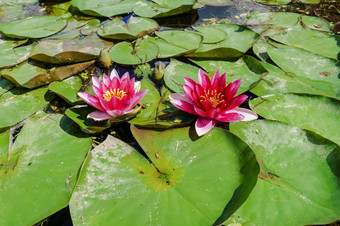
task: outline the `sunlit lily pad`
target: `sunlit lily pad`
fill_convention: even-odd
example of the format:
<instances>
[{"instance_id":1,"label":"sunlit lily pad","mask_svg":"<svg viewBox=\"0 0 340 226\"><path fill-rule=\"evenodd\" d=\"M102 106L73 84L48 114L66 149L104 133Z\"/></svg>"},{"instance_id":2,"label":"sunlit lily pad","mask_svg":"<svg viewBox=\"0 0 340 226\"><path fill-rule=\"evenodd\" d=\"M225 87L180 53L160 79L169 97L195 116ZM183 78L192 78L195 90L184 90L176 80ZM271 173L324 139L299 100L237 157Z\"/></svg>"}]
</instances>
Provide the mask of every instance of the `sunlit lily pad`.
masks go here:
<instances>
[{"instance_id":1,"label":"sunlit lily pad","mask_svg":"<svg viewBox=\"0 0 340 226\"><path fill-rule=\"evenodd\" d=\"M281 121L299 127L303 129L310 130L340 145L340 107L339 109L340 101L330 98L318 96L314 96L290 94L284 94L282 95L270 95L257 98L251 101L250 105L253 111L267 119Z\"/></svg>"},{"instance_id":2,"label":"sunlit lily pad","mask_svg":"<svg viewBox=\"0 0 340 226\"><path fill-rule=\"evenodd\" d=\"M28 88L32 88L48 84L54 81L59 81L69 77L78 73L84 70L90 66L95 62L91 61L89 62L81 63L64 66L49 69L43 65L32 62L26 62L16 67L2 70L1 73L4 77L16 84Z\"/></svg>"},{"instance_id":3,"label":"sunlit lily pad","mask_svg":"<svg viewBox=\"0 0 340 226\"><path fill-rule=\"evenodd\" d=\"M67 64L87 61L92 60L98 57L102 49L109 49L113 45L111 42L105 41L99 38L95 35L90 36L79 40L78 38L74 39L58 40L46 40L39 43L38 45L34 46L29 57L39 61L56 64Z\"/></svg>"},{"instance_id":4,"label":"sunlit lily pad","mask_svg":"<svg viewBox=\"0 0 340 226\"><path fill-rule=\"evenodd\" d=\"M3 51L9 49L13 49L13 48L25 43L26 42L28 41L26 40L12 40L0 39L0 51Z\"/></svg>"},{"instance_id":5,"label":"sunlit lily pad","mask_svg":"<svg viewBox=\"0 0 340 226\"><path fill-rule=\"evenodd\" d=\"M80 128L83 132L91 134L94 133L98 133L110 127L110 124L106 121L96 121L87 118L87 115L95 110L94 108L87 106L76 106L66 110L65 114L72 120L76 123L77 123Z\"/></svg>"},{"instance_id":6,"label":"sunlit lily pad","mask_svg":"<svg viewBox=\"0 0 340 226\"><path fill-rule=\"evenodd\" d=\"M192 51L197 49L201 43L203 39L203 36L198 33L185 31L175 30L168 30L164 31L156 32L156 35L166 41L177 46L185 49L188 51Z\"/></svg>"},{"instance_id":7,"label":"sunlit lily pad","mask_svg":"<svg viewBox=\"0 0 340 226\"><path fill-rule=\"evenodd\" d=\"M101 225L108 222L115 225L153 224L168 225L212 225L221 214L229 201L234 198L223 214L222 219L226 219L229 215L228 211L237 205L238 197L233 196L234 191L240 186L246 186L253 187L258 173L258 167L253 154L247 146L235 136L221 129L216 128L204 137L195 141L190 141L188 128L176 129L159 132L151 130L143 130L132 127L133 134L153 164L130 146L115 138L109 136L106 141L91 151L83 168L78 182L70 202L70 208L72 219L75 224L88 224ZM97 212L100 205L101 211ZM210 146L213 141L214 147ZM249 195L244 192L245 197Z\"/></svg>"},{"instance_id":8,"label":"sunlit lily pad","mask_svg":"<svg viewBox=\"0 0 340 226\"><path fill-rule=\"evenodd\" d=\"M280 226L291 225L323 225L339 219L340 217L340 195L339 184L340 176L339 172L340 158L340 151L339 146L311 132L302 130L293 126L282 123L265 120L259 120L247 123L235 123L230 125L230 130L246 142L247 142L255 153L257 158L260 163L261 170L257 184L251 194L246 201L224 225L276 225Z\"/></svg>"},{"instance_id":9,"label":"sunlit lily pad","mask_svg":"<svg viewBox=\"0 0 340 226\"><path fill-rule=\"evenodd\" d=\"M142 17L157 18L162 17L166 17L181 14L187 12L192 9L193 6L195 2L194 0L155 0L153 1L139 1L133 9L133 12L137 15Z\"/></svg>"},{"instance_id":10,"label":"sunlit lily pad","mask_svg":"<svg viewBox=\"0 0 340 226\"><path fill-rule=\"evenodd\" d=\"M0 222L1 225L17 225L18 223L26 225L33 225L42 219L67 206L78 176L78 173L84 159L91 146L91 139L84 136L70 120L58 114L39 114L30 118L18 135L12 147L8 149L8 144L4 143L1 134L0 139L1 146L0 153L0 199L1 203L6 203L6 208L2 208Z\"/></svg>"},{"instance_id":11,"label":"sunlit lily pad","mask_svg":"<svg viewBox=\"0 0 340 226\"><path fill-rule=\"evenodd\" d=\"M7 67L9 67L20 63L28 59L29 57L30 52L33 46L34 45L29 45L27 46L19 47L11 49L8 49L0 52L0 68Z\"/></svg>"},{"instance_id":12,"label":"sunlit lily pad","mask_svg":"<svg viewBox=\"0 0 340 226\"><path fill-rule=\"evenodd\" d=\"M310 94L333 97L334 93L330 89L326 89L320 90L318 88L318 81L314 81L310 79L302 77L299 77L292 73L288 73L273 65L265 62L259 62L264 66L268 73L263 75L259 83L252 89L250 91L258 96L261 96L271 94L295 93Z\"/></svg>"},{"instance_id":13,"label":"sunlit lily pad","mask_svg":"<svg viewBox=\"0 0 340 226\"><path fill-rule=\"evenodd\" d=\"M198 2L205 5L218 6L222 6L231 5L232 3L232 1L230 0L198 0Z\"/></svg>"},{"instance_id":14,"label":"sunlit lily pad","mask_svg":"<svg viewBox=\"0 0 340 226\"><path fill-rule=\"evenodd\" d=\"M103 0L99 2L95 1L81 0L72 0L72 6L76 7L77 8L83 13L88 15L95 16L110 17L122 14L124 14L132 12L132 8L141 0Z\"/></svg>"},{"instance_id":15,"label":"sunlit lily pad","mask_svg":"<svg viewBox=\"0 0 340 226\"><path fill-rule=\"evenodd\" d=\"M282 5L290 3L291 0L254 0L257 2L266 4L271 5Z\"/></svg>"},{"instance_id":16,"label":"sunlit lily pad","mask_svg":"<svg viewBox=\"0 0 340 226\"><path fill-rule=\"evenodd\" d=\"M119 64L128 65L135 65L145 63L150 61L156 58L158 54L158 49L157 45L149 41L140 40L136 40L138 41L132 43L128 42L121 42L113 46L109 51L110 56L113 61Z\"/></svg>"},{"instance_id":17,"label":"sunlit lily pad","mask_svg":"<svg viewBox=\"0 0 340 226\"><path fill-rule=\"evenodd\" d=\"M0 33L8 37L13 38L21 39L32 38L41 38L49 36L58 32L66 26L67 22L66 20L56 16L42 16L40 17L35 17L17 21L1 24L0 25Z\"/></svg>"},{"instance_id":18,"label":"sunlit lily pad","mask_svg":"<svg viewBox=\"0 0 340 226\"><path fill-rule=\"evenodd\" d=\"M235 62L231 62L220 60L214 60L216 61L209 60L189 59L202 68L209 72L211 76L217 69L222 73L226 73L227 79L227 83L233 82L238 79L242 79L241 85L238 91L238 94L242 93L254 87L260 80L264 73L268 72L254 57L248 56L244 56Z\"/></svg>"},{"instance_id":19,"label":"sunlit lily pad","mask_svg":"<svg viewBox=\"0 0 340 226\"><path fill-rule=\"evenodd\" d=\"M159 52L157 58L168 58L183 55L189 51L193 51L181 47L166 41L157 37L147 36L146 35L145 40L150 41L158 46Z\"/></svg>"},{"instance_id":20,"label":"sunlit lily pad","mask_svg":"<svg viewBox=\"0 0 340 226\"><path fill-rule=\"evenodd\" d=\"M285 71L294 73L296 76L305 78L312 82L309 83L329 96L340 99L340 81L339 77L340 73L340 64L338 61L325 57L304 50L292 48L271 48L267 50L271 59L280 67Z\"/></svg>"},{"instance_id":21,"label":"sunlit lily pad","mask_svg":"<svg viewBox=\"0 0 340 226\"><path fill-rule=\"evenodd\" d=\"M228 59L232 58L234 59L238 58L252 46L259 37L259 35L252 31L246 28L237 25L229 24L219 24L214 26L214 27L223 31L227 34L227 38L224 40L215 44L206 44L202 43L200 47L193 53L186 55L189 57L207 58L224 59Z\"/></svg>"},{"instance_id":22,"label":"sunlit lily pad","mask_svg":"<svg viewBox=\"0 0 340 226\"><path fill-rule=\"evenodd\" d=\"M48 87L51 91L55 93L69 103L72 104L80 103L81 99L77 96L77 91L78 93L82 86L82 81L80 77L78 76L74 76L69 78L59 82L59 81L52 82Z\"/></svg>"},{"instance_id":23,"label":"sunlit lily pad","mask_svg":"<svg viewBox=\"0 0 340 226\"><path fill-rule=\"evenodd\" d=\"M13 83L1 76L0 79L0 96L4 94L6 92L15 87L15 84Z\"/></svg>"},{"instance_id":24,"label":"sunlit lily pad","mask_svg":"<svg viewBox=\"0 0 340 226\"><path fill-rule=\"evenodd\" d=\"M46 97L47 88L42 88L27 92L17 89L13 89L8 92L4 94L0 97L0 104L1 114L6 117L0 117L0 129L10 127L20 122L44 107L48 103L49 99L47 95Z\"/></svg>"},{"instance_id":25,"label":"sunlit lily pad","mask_svg":"<svg viewBox=\"0 0 340 226\"><path fill-rule=\"evenodd\" d=\"M203 43L217 43L226 39L227 35L225 32L219 29L212 26L199 26L195 27L192 27L201 34L202 34L204 38L202 42Z\"/></svg>"},{"instance_id":26,"label":"sunlit lily pad","mask_svg":"<svg viewBox=\"0 0 340 226\"><path fill-rule=\"evenodd\" d=\"M148 18L136 17L130 17L129 21L128 19L128 24L125 24L122 20L118 19L116 19L107 23L100 27L101 28L97 31L98 35L104 38L112 39L125 40L133 40L137 38L141 37L154 31L159 29L159 26L157 22L153 20Z\"/></svg>"}]
</instances>

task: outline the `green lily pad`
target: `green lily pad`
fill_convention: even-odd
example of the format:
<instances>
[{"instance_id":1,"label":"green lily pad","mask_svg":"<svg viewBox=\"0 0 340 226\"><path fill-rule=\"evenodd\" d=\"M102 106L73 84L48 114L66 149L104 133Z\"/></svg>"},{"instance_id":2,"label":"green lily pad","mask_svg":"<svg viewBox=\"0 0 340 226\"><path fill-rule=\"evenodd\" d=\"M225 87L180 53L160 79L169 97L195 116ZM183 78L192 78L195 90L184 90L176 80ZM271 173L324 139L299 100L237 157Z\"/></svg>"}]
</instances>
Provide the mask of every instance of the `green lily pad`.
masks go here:
<instances>
[{"instance_id":1,"label":"green lily pad","mask_svg":"<svg viewBox=\"0 0 340 226\"><path fill-rule=\"evenodd\" d=\"M130 17L128 24L125 24L122 20L118 19L116 19L107 23L100 27L101 28L97 31L98 35L104 38L112 39L125 40L133 40L153 32L159 29L159 26L157 22L153 20L148 18L136 17Z\"/></svg>"},{"instance_id":2,"label":"green lily pad","mask_svg":"<svg viewBox=\"0 0 340 226\"><path fill-rule=\"evenodd\" d=\"M28 59L30 54L31 48L32 50L33 45L29 45L27 46L19 47L11 49L7 49L3 51L0 52L0 68L9 67L20 63Z\"/></svg>"},{"instance_id":3,"label":"green lily pad","mask_svg":"<svg viewBox=\"0 0 340 226\"><path fill-rule=\"evenodd\" d=\"M189 128L176 129L160 132L149 130L142 130L132 126L132 132L139 143L153 164L131 147L119 140L110 136L89 154L70 202L70 208L72 219L75 224L89 224L100 225L108 222L115 225L153 224L168 225L212 225L221 214L228 203L232 198L234 191L240 186L248 186L252 188L255 184L258 171L258 167L253 154L247 146L235 136L221 129L215 128L205 136L193 142L188 136ZM227 211L237 202L234 198L232 203L228 206ZM246 181L245 171L251 175ZM98 214L98 206L102 208ZM210 142L214 143L213 149ZM244 196L249 196L245 191ZM224 220L229 216L223 216Z\"/></svg>"},{"instance_id":4,"label":"green lily pad","mask_svg":"<svg viewBox=\"0 0 340 226\"><path fill-rule=\"evenodd\" d=\"M197 82L198 82L198 68L188 64L182 62L172 58L170 60L170 64L166 67L164 76L164 80L165 84L168 88L174 92L178 93L182 93L184 92L183 88L184 82L184 77L188 77L192 79Z\"/></svg>"},{"instance_id":5,"label":"green lily pad","mask_svg":"<svg viewBox=\"0 0 340 226\"><path fill-rule=\"evenodd\" d=\"M82 102L80 98L77 95L82 86L82 81L80 77L78 76L74 76L69 78L59 82L59 81L52 82L48 87L51 91L55 93L62 98L67 102L71 104L76 104Z\"/></svg>"},{"instance_id":6,"label":"green lily pad","mask_svg":"<svg viewBox=\"0 0 340 226\"><path fill-rule=\"evenodd\" d=\"M183 55L189 51L193 51L185 48L180 47L176 45L166 41L160 38L150 36L146 36L144 39L153 43L157 45L159 50L159 54L158 54L157 58L168 58Z\"/></svg>"},{"instance_id":7,"label":"green lily pad","mask_svg":"<svg viewBox=\"0 0 340 226\"><path fill-rule=\"evenodd\" d=\"M27 42L27 40L12 40L0 39L0 50L1 52L9 49L12 49Z\"/></svg>"},{"instance_id":8,"label":"green lily pad","mask_svg":"<svg viewBox=\"0 0 340 226\"><path fill-rule=\"evenodd\" d=\"M37 45L33 47L30 56L31 59L54 64L67 64L87 61L92 60L98 57L102 49L108 49L112 46L112 42L105 41L99 38L95 34L80 40L76 39L56 40L46 40L41 42Z\"/></svg>"},{"instance_id":9,"label":"green lily pad","mask_svg":"<svg viewBox=\"0 0 340 226\"><path fill-rule=\"evenodd\" d=\"M128 42L121 42L115 45L109 50L109 54L112 60L117 63L119 64L128 65L133 65L142 64L150 61L156 58L158 54L158 49L157 45L149 41L140 40L136 40L138 41L132 43Z\"/></svg>"},{"instance_id":10,"label":"green lily pad","mask_svg":"<svg viewBox=\"0 0 340 226\"><path fill-rule=\"evenodd\" d=\"M250 106L254 112L267 119L281 121L299 127L303 129L310 130L340 145L340 117L339 119L340 112L339 105L340 101L326 97L290 94L284 94L282 95L271 95L260 97L250 101Z\"/></svg>"},{"instance_id":11,"label":"green lily pad","mask_svg":"<svg viewBox=\"0 0 340 226\"><path fill-rule=\"evenodd\" d=\"M87 106L76 106L66 110L65 114L73 121L78 124L82 131L89 134L98 133L99 133L106 129L110 127L110 123L106 121L96 121L87 118L87 115L95 110L94 108Z\"/></svg>"},{"instance_id":12,"label":"green lily pad","mask_svg":"<svg viewBox=\"0 0 340 226\"><path fill-rule=\"evenodd\" d=\"M256 121L244 123L232 123L229 129L247 143L255 153L260 165L261 170L258 181L254 189L246 201L224 225L276 225L280 226L291 225L324 225L340 218L340 193L339 186L340 176L339 172L340 158L340 148L335 144L311 132L300 129L293 126L277 122L265 120L256 120Z\"/></svg>"},{"instance_id":13,"label":"green lily pad","mask_svg":"<svg viewBox=\"0 0 340 226\"><path fill-rule=\"evenodd\" d=\"M307 16L295 13L279 12L274 12L276 13L270 12L272 13L252 13L246 24L251 27L255 31L259 33L265 32L265 34L272 33L280 32L286 28L302 27L308 29L324 31L331 32L331 27L329 22L321 18L317 17Z\"/></svg>"},{"instance_id":14,"label":"green lily pad","mask_svg":"<svg viewBox=\"0 0 340 226\"><path fill-rule=\"evenodd\" d=\"M4 94L0 97L0 107L2 114L7 117L1 117L0 122L0 129L10 127L20 122L44 107L48 103L48 98L45 99L46 94L47 90L46 88L39 89L24 93L25 91L17 89L13 89L8 92Z\"/></svg>"},{"instance_id":15,"label":"green lily pad","mask_svg":"<svg viewBox=\"0 0 340 226\"><path fill-rule=\"evenodd\" d=\"M17 137L12 147L9 149L7 143L0 151L0 199L1 203L6 203L6 207L2 211L0 221L0 225L14 225L18 224L33 225L42 219L67 206L78 176L78 172L86 155L91 146L91 139L84 136L74 125L69 119L58 114L46 114L42 113L31 117L25 125ZM3 140L0 134L0 141L3 145Z\"/></svg>"},{"instance_id":16,"label":"green lily pad","mask_svg":"<svg viewBox=\"0 0 340 226\"><path fill-rule=\"evenodd\" d=\"M338 61L309 52L304 50L292 48L279 48L277 49L271 48L267 50L271 59L281 68L288 73L291 72L299 77L306 78L310 81L311 79L313 83L311 83L314 87L330 96L335 98L340 99L340 81L339 77L340 73L340 64Z\"/></svg>"},{"instance_id":17,"label":"green lily pad","mask_svg":"<svg viewBox=\"0 0 340 226\"><path fill-rule=\"evenodd\" d=\"M16 67L2 70L1 73L4 77L16 84L28 88L34 88L43 85L49 84L50 82L62 80L78 73L84 70L90 66L95 62L92 61L88 62L75 64L49 69L46 68L42 65L31 62L26 62Z\"/></svg>"},{"instance_id":18,"label":"green lily pad","mask_svg":"<svg viewBox=\"0 0 340 226\"><path fill-rule=\"evenodd\" d=\"M223 31L227 34L227 38L220 42L213 44L206 43L206 44L202 43L198 49L193 53L186 55L189 57L205 58L228 59L237 59L251 47L259 37L259 35L247 28L236 25L230 24L219 24L212 27Z\"/></svg>"},{"instance_id":19,"label":"green lily pad","mask_svg":"<svg viewBox=\"0 0 340 226\"><path fill-rule=\"evenodd\" d=\"M264 74L258 84L252 89L250 91L258 96L261 96L271 94L295 93L306 94L311 94L331 97L335 95L331 92L323 92L328 89L318 90L317 82L307 78L299 77L294 74L285 72L279 68L271 64L264 62L259 62L264 66L268 72L267 74ZM332 89L327 90L329 91Z\"/></svg>"},{"instance_id":20,"label":"green lily pad","mask_svg":"<svg viewBox=\"0 0 340 226\"><path fill-rule=\"evenodd\" d=\"M167 30L165 31L155 32L157 36L168 42L185 49L188 51L192 51L197 49L201 43L203 39L202 35L198 33L186 31L174 30Z\"/></svg>"},{"instance_id":21,"label":"green lily pad","mask_svg":"<svg viewBox=\"0 0 340 226\"><path fill-rule=\"evenodd\" d=\"M301 48L317 54L332 58L336 60L338 59L340 50L340 36L323 32L301 28L291 28L293 29L288 29L281 32L275 33L277 34L270 35L270 38L278 42L286 44L286 45Z\"/></svg>"},{"instance_id":22,"label":"green lily pad","mask_svg":"<svg viewBox=\"0 0 340 226\"><path fill-rule=\"evenodd\" d=\"M56 16L42 16L38 17L34 17L8 23L0 24L0 33L7 37L21 39L32 38L36 39L46 37L54 34L58 32L63 29L67 25L67 21Z\"/></svg>"},{"instance_id":23,"label":"green lily pad","mask_svg":"<svg viewBox=\"0 0 340 226\"><path fill-rule=\"evenodd\" d=\"M0 96L4 94L6 92L15 87L15 84L13 83L1 76L0 79Z\"/></svg>"},{"instance_id":24,"label":"green lily pad","mask_svg":"<svg viewBox=\"0 0 340 226\"><path fill-rule=\"evenodd\" d=\"M205 26L200 26L192 27L201 34L203 35L203 39L202 43L217 43L222 41L226 39L227 35L225 32L219 29L212 26L207 25Z\"/></svg>"},{"instance_id":25,"label":"green lily pad","mask_svg":"<svg viewBox=\"0 0 340 226\"><path fill-rule=\"evenodd\" d=\"M192 9L195 2L194 0L153 0L152 2L146 1L139 1L133 9L133 12L137 15L143 17L154 18L167 17L176 15L184 13L189 11Z\"/></svg>"},{"instance_id":26,"label":"green lily pad","mask_svg":"<svg viewBox=\"0 0 340 226\"><path fill-rule=\"evenodd\" d=\"M239 79L242 79L242 82L237 94L240 94L252 88L259 82L261 78L267 71L254 57L248 56L247 55L234 62L230 62L221 60L217 60L213 61L211 60L189 59L199 66L210 73L211 77L215 71L219 70L220 74L226 73L227 77L227 83L233 82Z\"/></svg>"},{"instance_id":27,"label":"green lily pad","mask_svg":"<svg viewBox=\"0 0 340 226\"><path fill-rule=\"evenodd\" d=\"M268 49L273 48L286 48L287 46L283 44L273 41L270 39L260 39L256 41L257 42L253 45L252 49L255 54L263 61L267 61L270 58L268 54Z\"/></svg>"},{"instance_id":28,"label":"green lily pad","mask_svg":"<svg viewBox=\"0 0 340 226\"><path fill-rule=\"evenodd\" d=\"M83 13L88 15L95 16L110 17L122 14L124 14L132 12L132 8L141 0L103 0L99 2L94 1L80 0L72 0L72 6L76 7L77 8Z\"/></svg>"},{"instance_id":29,"label":"green lily pad","mask_svg":"<svg viewBox=\"0 0 340 226\"><path fill-rule=\"evenodd\" d=\"M254 0L257 2L270 5L282 5L287 4L291 2L291 0Z\"/></svg>"}]
</instances>

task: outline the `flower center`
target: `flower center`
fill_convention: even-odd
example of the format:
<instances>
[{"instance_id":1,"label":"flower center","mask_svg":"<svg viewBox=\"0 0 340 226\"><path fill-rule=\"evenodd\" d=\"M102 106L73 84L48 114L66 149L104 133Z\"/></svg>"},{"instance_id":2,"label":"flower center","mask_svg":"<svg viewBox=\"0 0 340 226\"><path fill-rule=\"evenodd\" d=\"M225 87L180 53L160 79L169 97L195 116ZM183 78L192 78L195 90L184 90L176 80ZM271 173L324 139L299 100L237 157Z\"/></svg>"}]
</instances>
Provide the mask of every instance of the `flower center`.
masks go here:
<instances>
[{"instance_id":1,"label":"flower center","mask_svg":"<svg viewBox=\"0 0 340 226\"><path fill-rule=\"evenodd\" d=\"M207 101L208 101L212 104L214 108L218 106L220 103L224 102L224 95L220 93L217 93L217 90L207 90L209 91L204 90L204 95L201 95L200 98L200 102Z\"/></svg>"},{"instance_id":2,"label":"flower center","mask_svg":"<svg viewBox=\"0 0 340 226\"><path fill-rule=\"evenodd\" d=\"M123 90L118 89L120 88L115 89L117 88L112 90L111 88L108 92L107 90L103 95L103 98L107 101L109 101L115 96L120 100L128 93Z\"/></svg>"}]
</instances>

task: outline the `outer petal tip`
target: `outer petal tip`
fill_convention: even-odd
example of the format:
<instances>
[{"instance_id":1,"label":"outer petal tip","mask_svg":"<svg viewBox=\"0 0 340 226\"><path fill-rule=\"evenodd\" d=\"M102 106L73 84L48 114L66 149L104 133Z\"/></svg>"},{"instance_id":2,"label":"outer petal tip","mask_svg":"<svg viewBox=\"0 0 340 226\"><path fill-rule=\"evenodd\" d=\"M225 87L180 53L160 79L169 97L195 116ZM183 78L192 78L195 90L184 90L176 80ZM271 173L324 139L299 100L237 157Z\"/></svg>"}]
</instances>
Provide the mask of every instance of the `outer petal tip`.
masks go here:
<instances>
[{"instance_id":1,"label":"outer petal tip","mask_svg":"<svg viewBox=\"0 0 340 226\"><path fill-rule=\"evenodd\" d=\"M206 118L200 117L196 120L195 127L196 131L199 137L205 134L211 130L215 125L216 124L216 120L210 118Z\"/></svg>"}]
</instances>

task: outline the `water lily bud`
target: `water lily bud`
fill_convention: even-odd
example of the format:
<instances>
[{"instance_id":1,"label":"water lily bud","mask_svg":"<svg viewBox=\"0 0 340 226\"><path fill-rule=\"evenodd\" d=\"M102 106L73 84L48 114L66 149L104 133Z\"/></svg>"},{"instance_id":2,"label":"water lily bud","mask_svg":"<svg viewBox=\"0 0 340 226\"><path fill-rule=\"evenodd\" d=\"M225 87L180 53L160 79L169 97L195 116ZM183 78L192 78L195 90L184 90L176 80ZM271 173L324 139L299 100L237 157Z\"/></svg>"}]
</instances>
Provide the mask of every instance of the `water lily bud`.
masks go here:
<instances>
[{"instance_id":1,"label":"water lily bud","mask_svg":"<svg viewBox=\"0 0 340 226\"><path fill-rule=\"evenodd\" d=\"M102 49L99 56L98 61L99 67L108 68L112 63L112 62L111 58L109 54L106 50Z\"/></svg>"},{"instance_id":2,"label":"water lily bud","mask_svg":"<svg viewBox=\"0 0 340 226\"><path fill-rule=\"evenodd\" d=\"M166 68L165 64L160 61L159 61L155 63L155 66L153 74L153 78L157 81L161 80L163 77L165 72L165 68Z\"/></svg>"}]
</instances>

